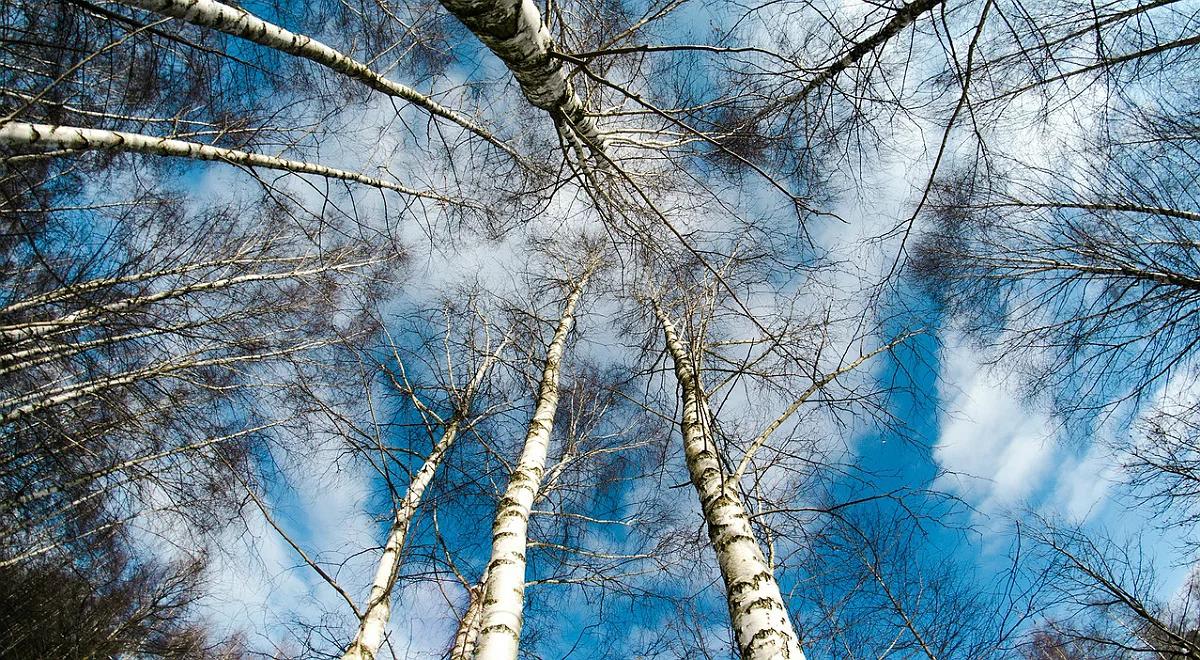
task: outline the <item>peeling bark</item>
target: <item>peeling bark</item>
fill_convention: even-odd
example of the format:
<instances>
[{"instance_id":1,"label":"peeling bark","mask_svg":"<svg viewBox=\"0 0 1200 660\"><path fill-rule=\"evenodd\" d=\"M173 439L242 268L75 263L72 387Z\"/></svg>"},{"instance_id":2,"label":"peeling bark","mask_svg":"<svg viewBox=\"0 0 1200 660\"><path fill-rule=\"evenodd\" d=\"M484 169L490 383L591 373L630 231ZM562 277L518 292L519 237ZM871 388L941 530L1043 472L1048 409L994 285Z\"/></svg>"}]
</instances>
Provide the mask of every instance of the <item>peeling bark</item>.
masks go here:
<instances>
[{"instance_id":1,"label":"peeling bark","mask_svg":"<svg viewBox=\"0 0 1200 660\"><path fill-rule=\"evenodd\" d=\"M698 374L692 368L691 356L665 312L655 303L655 311L663 327L667 346L682 393L683 411L681 426L686 462L691 480L699 498L709 537L716 554L726 591L727 602L740 656L744 660L804 660L804 656L773 573L768 565L755 537L744 505L734 483L724 477L715 445L702 418L706 410Z\"/></svg>"}]
</instances>

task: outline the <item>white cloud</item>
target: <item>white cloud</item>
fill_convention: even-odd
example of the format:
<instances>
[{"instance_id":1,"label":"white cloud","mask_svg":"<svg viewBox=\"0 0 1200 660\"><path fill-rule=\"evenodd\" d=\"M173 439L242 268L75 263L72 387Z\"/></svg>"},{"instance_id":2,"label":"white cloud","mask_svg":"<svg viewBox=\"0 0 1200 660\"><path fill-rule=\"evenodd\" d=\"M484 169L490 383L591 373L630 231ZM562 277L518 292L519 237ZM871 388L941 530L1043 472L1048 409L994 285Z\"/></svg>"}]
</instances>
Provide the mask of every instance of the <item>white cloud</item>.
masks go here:
<instances>
[{"instance_id":1,"label":"white cloud","mask_svg":"<svg viewBox=\"0 0 1200 660\"><path fill-rule=\"evenodd\" d=\"M968 347L953 347L944 351L941 397L945 411L939 421L939 438L934 450L934 459L947 474L939 478L939 485L963 495L983 513L995 512L1001 508L1013 505L1030 496L1046 481L1054 453L1050 420L1043 414L1029 410L991 371L984 368Z\"/></svg>"},{"instance_id":2,"label":"white cloud","mask_svg":"<svg viewBox=\"0 0 1200 660\"><path fill-rule=\"evenodd\" d=\"M1120 480L1119 458L1113 454L1106 435L1114 430L1103 424L1093 430L1082 447L1065 439L1060 421L1018 395L997 368L986 365L974 346L967 345L956 335L950 335L942 354L942 381L939 390L943 412L939 420L938 440L934 449L934 459L943 473L935 485L962 497L985 517L1025 506L1033 506L1045 512L1081 522L1089 520L1102 510L1115 484Z\"/></svg>"},{"instance_id":3,"label":"white cloud","mask_svg":"<svg viewBox=\"0 0 1200 660\"><path fill-rule=\"evenodd\" d=\"M1118 461L1107 448L1105 443L1096 442L1080 457L1062 462L1058 471L1058 484L1052 499L1059 508L1059 512L1071 520L1086 520L1095 512L1099 510L1107 498L1112 487L1121 478Z\"/></svg>"}]
</instances>

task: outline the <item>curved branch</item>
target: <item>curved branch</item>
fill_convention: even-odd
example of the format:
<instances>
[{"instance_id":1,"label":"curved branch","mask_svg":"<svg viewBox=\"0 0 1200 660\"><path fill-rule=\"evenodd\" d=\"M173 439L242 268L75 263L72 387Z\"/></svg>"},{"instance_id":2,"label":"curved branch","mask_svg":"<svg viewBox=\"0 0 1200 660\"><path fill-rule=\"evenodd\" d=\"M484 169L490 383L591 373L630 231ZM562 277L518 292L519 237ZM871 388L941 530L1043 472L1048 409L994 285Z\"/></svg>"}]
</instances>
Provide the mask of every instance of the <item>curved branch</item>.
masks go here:
<instances>
[{"instance_id":1,"label":"curved branch","mask_svg":"<svg viewBox=\"0 0 1200 660\"><path fill-rule=\"evenodd\" d=\"M487 141L519 161L523 160L518 152L471 119L444 106L412 88L390 80L349 56L319 41L266 21L242 9L211 0L119 0L124 4L180 19L193 24L209 28L311 61L356 80L391 97L400 98L434 115L452 122Z\"/></svg>"}]
</instances>

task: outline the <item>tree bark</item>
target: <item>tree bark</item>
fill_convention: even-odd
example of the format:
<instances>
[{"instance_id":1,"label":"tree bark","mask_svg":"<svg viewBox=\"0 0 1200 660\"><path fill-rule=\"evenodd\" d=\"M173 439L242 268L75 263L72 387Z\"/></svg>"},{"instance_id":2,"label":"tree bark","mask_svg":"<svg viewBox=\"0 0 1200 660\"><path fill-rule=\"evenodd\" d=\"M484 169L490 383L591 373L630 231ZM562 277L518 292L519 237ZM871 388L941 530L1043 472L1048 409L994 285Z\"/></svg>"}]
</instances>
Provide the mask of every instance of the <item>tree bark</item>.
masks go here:
<instances>
[{"instance_id":1,"label":"tree bark","mask_svg":"<svg viewBox=\"0 0 1200 660\"><path fill-rule=\"evenodd\" d=\"M606 143L593 118L588 115L561 62L551 54L553 41L533 0L441 0L441 4L464 24L495 54L501 59L517 80L525 97L535 106L548 112L555 121L565 124L594 149L604 150Z\"/></svg>"},{"instance_id":2,"label":"tree bark","mask_svg":"<svg viewBox=\"0 0 1200 660\"><path fill-rule=\"evenodd\" d=\"M0 424L8 424L33 414L91 395L111 389L144 381L172 376L185 371L208 367L222 367L241 363L263 361L329 345L334 340L315 340L309 342L262 353L203 359L196 358L195 354L157 363L144 368L73 384L16 396L0 402L0 409L8 408L0 413Z\"/></svg>"},{"instance_id":3,"label":"tree bark","mask_svg":"<svg viewBox=\"0 0 1200 660\"><path fill-rule=\"evenodd\" d=\"M75 151L106 150L126 151L153 155L225 162L248 167L258 167L300 174L310 174L333 179L348 181L451 204L463 203L429 191L420 191L359 173L332 168L313 163L284 159L188 141L116 131L69 126L56 126L18 122L11 122L0 127L0 145L23 147L42 145Z\"/></svg>"},{"instance_id":4,"label":"tree bark","mask_svg":"<svg viewBox=\"0 0 1200 660\"><path fill-rule=\"evenodd\" d=\"M692 483L697 492L711 543L716 553L726 592L727 602L740 656L744 660L803 660L804 656L774 576L755 538L743 503L734 483L725 478L712 436L702 417L706 412L699 376L692 368L691 356L665 312L655 303L655 312L663 327L667 346L682 393L683 411L681 426L686 462Z\"/></svg>"},{"instance_id":5,"label":"tree bark","mask_svg":"<svg viewBox=\"0 0 1200 660\"><path fill-rule=\"evenodd\" d=\"M523 617L528 522L533 503L540 489L546 461L551 430L558 404L560 368L576 306L588 278L586 273L575 285L566 302L555 333L547 350L545 364L535 407L519 461L499 504L492 530L493 545L484 588L483 610L475 658L479 660L516 660Z\"/></svg>"},{"instance_id":6,"label":"tree bark","mask_svg":"<svg viewBox=\"0 0 1200 660\"><path fill-rule=\"evenodd\" d=\"M448 120L484 139L515 158L522 159L516 151L475 122L409 87L390 80L372 70L365 64L319 41L266 21L242 9L211 0L119 0L124 4L180 19L193 24L213 29L271 48L312 61L358 81L377 91L392 97L400 98L422 108L431 114Z\"/></svg>"},{"instance_id":7,"label":"tree bark","mask_svg":"<svg viewBox=\"0 0 1200 660\"><path fill-rule=\"evenodd\" d=\"M325 273L352 270L370 265L373 261L363 261L302 269L278 273L254 273L195 283L172 289L141 296L137 296L110 303L84 308L52 320L34 321L8 325L0 325L0 339L15 343L39 337L65 327L73 326L103 314L118 313L191 294L231 287L248 283L258 283L300 278Z\"/></svg>"},{"instance_id":8,"label":"tree bark","mask_svg":"<svg viewBox=\"0 0 1200 660\"><path fill-rule=\"evenodd\" d=\"M481 617L483 609L483 597L486 578L486 573L481 583L470 588L468 594L468 606L459 624L449 656L449 660L472 660L475 650L480 629Z\"/></svg>"},{"instance_id":9,"label":"tree bark","mask_svg":"<svg viewBox=\"0 0 1200 660\"><path fill-rule=\"evenodd\" d=\"M357 634L343 656L343 660L374 660L384 639L391 608L391 596L401 563L401 555L410 525L423 496L437 469L457 437L464 419L465 410L458 410L453 414L435 447L413 478L396 512L374 579ZM461 404L464 409L469 406L475 392L490 368L498 357L499 349L484 360L465 389Z\"/></svg>"}]
</instances>

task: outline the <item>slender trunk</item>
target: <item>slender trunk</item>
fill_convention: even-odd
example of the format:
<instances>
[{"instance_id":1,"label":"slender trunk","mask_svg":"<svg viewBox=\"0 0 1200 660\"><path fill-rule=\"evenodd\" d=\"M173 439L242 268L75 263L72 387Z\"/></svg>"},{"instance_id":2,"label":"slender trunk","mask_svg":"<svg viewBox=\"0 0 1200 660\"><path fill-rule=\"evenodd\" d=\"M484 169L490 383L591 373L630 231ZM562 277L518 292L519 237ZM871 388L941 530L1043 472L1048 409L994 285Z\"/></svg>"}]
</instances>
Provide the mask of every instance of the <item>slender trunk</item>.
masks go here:
<instances>
[{"instance_id":1,"label":"slender trunk","mask_svg":"<svg viewBox=\"0 0 1200 660\"><path fill-rule=\"evenodd\" d=\"M16 342L42 336L62 327L74 325L93 317L106 313L121 312L194 293L215 290L247 283L258 283L300 278L305 276L356 269L374 263L369 261L291 271L282 273L256 273L195 283L176 288L142 296L137 296L110 303L84 308L52 320L36 321L0 326L0 339Z\"/></svg>"},{"instance_id":2,"label":"slender trunk","mask_svg":"<svg viewBox=\"0 0 1200 660\"><path fill-rule=\"evenodd\" d=\"M405 496L399 504L380 559L357 634L343 656L343 660L373 660L385 637L391 609L391 594L401 563L401 555L410 525L425 491L444 456L457 437L459 420L453 419L432 452L411 482Z\"/></svg>"},{"instance_id":3,"label":"slender trunk","mask_svg":"<svg viewBox=\"0 0 1200 660\"><path fill-rule=\"evenodd\" d=\"M217 30L271 48L312 61L356 80L379 92L404 100L424 109L432 115L444 118L481 137L520 161L518 153L471 119L444 106L411 88L387 79L364 64L310 37L292 32L282 27L266 21L242 9L211 0L119 0L125 4L170 16L201 26Z\"/></svg>"},{"instance_id":4,"label":"slender trunk","mask_svg":"<svg viewBox=\"0 0 1200 660\"><path fill-rule=\"evenodd\" d=\"M289 355L328 345L333 342L324 340L305 343L265 353L205 359L193 359L194 355L174 360L161 362L145 368L97 379L18 396L0 402L0 408L9 408L0 415L0 424L8 424L50 408L111 389L143 381L171 376L183 371L209 367L227 366L240 363L263 361L277 357Z\"/></svg>"},{"instance_id":5,"label":"slender trunk","mask_svg":"<svg viewBox=\"0 0 1200 660\"><path fill-rule=\"evenodd\" d=\"M512 660L516 658L523 616L528 522L533 503L541 487L552 426L558 404L560 368L575 309L588 277L586 273L575 286L567 300L551 343L547 349L546 359L535 408L528 430L521 456L498 507L492 530L493 545L484 587L485 595L475 658L479 660Z\"/></svg>"},{"instance_id":6,"label":"slender trunk","mask_svg":"<svg viewBox=\"0 0 1200 660\"><path fill-rule=\"evenodd\" d=\"M85 341L66 341L42 344L34 347L0 355L0 376L81 354L98 348L150 337L179 333L189 330L198 329L241 318L249 318L248 314L237 313L193 322L183 323Z\"/></svg>"},{"instance_id":7,"label":"slender trunk","mask_svg":"<svg viewBox=\"0 0 1200 660\"><path fill-rule=\"evenodd\" d=\"M470 588L468 594L468 606L459 624L449 656L449 660L472 660L476 646L482 619L484 586L487 578L486 571L481 583Z\"/></svg>"},{"instance_id":8,"label":"slender trunk","mask_svg":"<svg viewBox=\"0 0 1200 660\"><path fill-rule=\"evenodd\" d=\"M148 280L186 274L196 270L253 263L280 262L291 262L303 260L304 256L268 259L235 258L186 264L170 268L127 275L93 279L68 285L12 303L0 310L0 314L9 314L40 305L47 305L65 299L79 297L87 293L124 284L131 284Z\"/></svg>"},{"instance_id":9,"label":"slender trunk","mask_svg":"<svg viewBox=\"0 0 1200 660\"><path fill-rule=\"evenodd\" d=\"M575 91L561 62L551 54L553 41L533 0L441 0L442 5L462 22L495 54L500 58L515 77L529 102L551 114L554 119L570 127L594 149L605 149L605 141L593 118L586 113L582 101Z\"/></svg>"},{"instance_id":10,"label":"slender trunk","mask_svg":"<svg viewBox=\"0 0 1200 660\"><path fill-rule=\"evenodd\" d=\"M693 369L690 355L664 311L655 303L655 311L663 327L667 346L682 393L683 413L681 425L686 463L699 499L711 543L715 551L726 590L727 602L740 656L744 660L803 660L804 656L776 581L754 536L746 510L734 483L724 476L715 445L702 416L706 411L699 375Z\"/></svg>"},{"instance_id":11,"label":"slender trunk","mask_svg":"<svg viewBox=\"0 0 1200 660\"><path fill-rule=\"evenodd\" d=\"M458 201L427 191L420 191L356 172L337 169L313 163L285 159L199 143L133 133L69 126L56 126L13 121L0 126L0 145L23 147L41 145L78 151L99 150L116 150L162 156L226 162L247 167L257 167L348 181L450 204L463 204Z\"/></svg>"},{"instance_id":12,"label":"slender trunk","mask_svg":"<svg viewBox=\"0 0 1200 660\"><path fill-rule=\"evenodd\" d=\"M391 609L391 595L401 564L401 555L410 525L423 496L435 473L460 431L466 410L458 410L451 418L435 447L413 478L396 512L375 576L357 634L343 656L343 660L373 660L383 642ZM475 392L499 354L499 349L484 360L465 389L461 405L464 409L469 406Z\"/></svg>"},{"instance_id":13,"label":"slender trunk","mask_svg":"<svg viewBox=\"0 0 1200 660\"><path fill-rule=\"evenodd\" d=\"M873 52L923 15L942 5L946 0L914 0L897 9L890 20L876 32L856 43L841 57L823 70L803 87L800 91L774 101L754 114L750 123L761 121L783 107L800 102L819 87L826 84Z\"/></svg>"}]
</instances>

